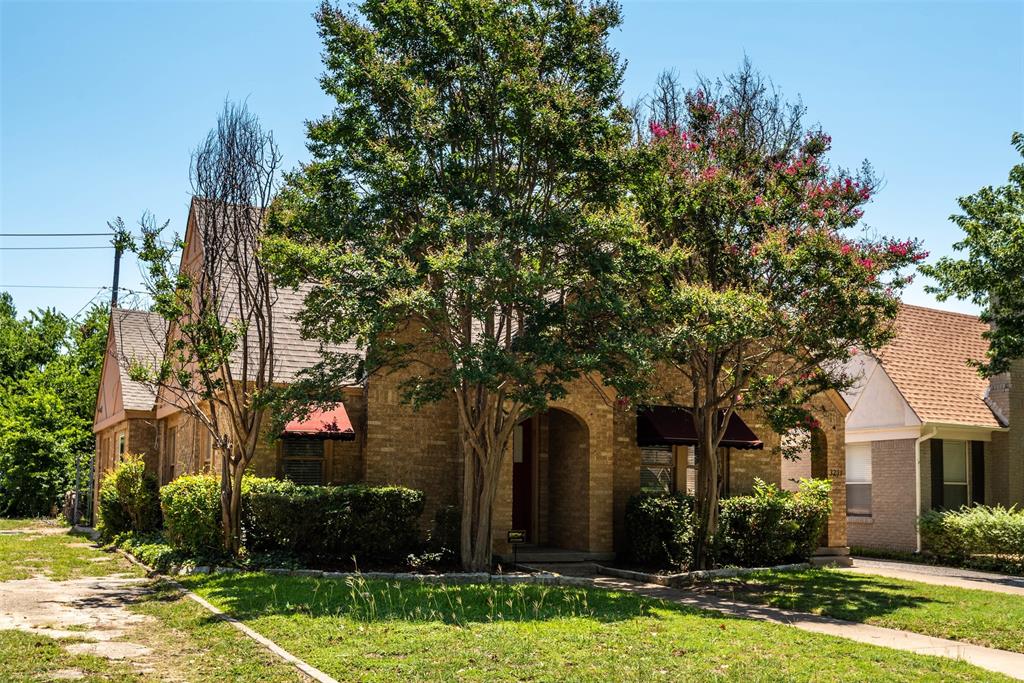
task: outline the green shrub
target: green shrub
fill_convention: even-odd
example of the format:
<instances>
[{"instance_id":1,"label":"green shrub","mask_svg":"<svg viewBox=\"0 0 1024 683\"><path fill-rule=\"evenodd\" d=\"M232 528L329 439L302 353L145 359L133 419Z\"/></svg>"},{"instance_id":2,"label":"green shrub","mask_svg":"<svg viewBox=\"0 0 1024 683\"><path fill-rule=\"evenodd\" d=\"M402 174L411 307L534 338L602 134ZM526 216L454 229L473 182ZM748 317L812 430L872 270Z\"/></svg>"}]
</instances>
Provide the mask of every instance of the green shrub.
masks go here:
<instances>
[{"instance_id":1,"label":"green shrub","mask_svg":"<svg viewBox=\"0 0 1024 683\"><path fill-rule=\"evenodd\" d=\"M423 509L423 493L400 487L332 486L305 486L284 482L264 482L252 484L243 494L243 533L247 551L264 554L285 554L316 564L346 562L354 557L359 562L397 562L420 548L419 519Z\"/></svg>"},{"instance_id":2,"label":"green shrub","mask_svg":"<svg viewBox=\"0 0 1024 683\"><path fill-rule=\"evenodd\" d=\"M182 565L188 558L168 544L160 533L140 534L133 532L128 532L113 537L111 545L120 548L132 555L142 563L164 573L173 565Z\"/></svg>"},{"instance_id":3,"label":"green shrub","mask_svg":"<svg viewBox=\"0 0 1024 683\"><path fill-rule=\"evenodd\" d=\"M793 494L759 480L755 481L753 495L728 498L721 501L718 533L715 543L719 564L747 567L771 566L789 562L806 561L818 545L825 528L831 508L829 496L830 485L827 481L813 480L801 480L799 493Z\"/></svg>"},{"instance_id":4,"label":"green shrub","mask_svg":"<svg viewBox=\"0 0 1024 683\"><path fill-rule=\"evenodd\" d=\"M143 457L126 453L123 460L102 481L99 494L99 522L98 526L101 536L108 539L125 532L150 533L159 528L161 521L161 513L157 479L151 474L146 472Z\"/></svg>"},{"instance_id":5,"label":"green shrub","mask_svg":"<svg viewBox=\"0 0 1024 683\"><path fill-rule=\"evenodd\" d=\"M448 505L438 508L435 514L429 544L432 550L457 558L461 555L461 509L455 506Z\"/></svg>"},{"instance_id":6,"label":"green shrub","mask_svg":"<svg viewBox=\"0 0 1024 683\"><path fill-rule=\"evenodd\" d=\"M335 486L302 486L289 481L247 476L243 481L240 520L244 545L247 553L283 561L298 560L312 564L333 564L349 562L354 556L361 563L397 562L420 549L419 518L423 509L423 497L420 492L399 487ZM218 556L221 546L220 479L210 475L180 476L161 490L166 540L174 549L192 557Z\"/></svg>"},{"instance_id":7,"label":"green shrub","mask_svg":"<svg viewBox=\"0 0 1024 683\"><path fill-rule=\"evenodd\" d=\"M688 569L693 559L693 546L695 527L693 499L681 493L669 494L637 494L628 501L625 514L625 523L631 559L642 566Z\"/></svg>"},{"instance_id":8,"label":"green shrub","mask_svg":"<svg viewBox=\"0 0 1024 683\"><path fill-rule=\"evenodd\" d=\"M168 543L178 551L194 557L205 557L218 555L222 547L220 500L220 478L210 475L188 475L179 477L160 489L161 508L163 513L165 534Z\"/></svg>"},{"instance_id":9,"label":"green shrub","mask_svg":"<svg viewBox=\"0 0 1024 683\"><path fill-rule=\"evenodd\" d=\"M999 506L975 506L952 510L927 512L919 518L922 549L933 555L942 562L1017 573L1024 570L1024 510Z\"/></svg>"}]
</instances>

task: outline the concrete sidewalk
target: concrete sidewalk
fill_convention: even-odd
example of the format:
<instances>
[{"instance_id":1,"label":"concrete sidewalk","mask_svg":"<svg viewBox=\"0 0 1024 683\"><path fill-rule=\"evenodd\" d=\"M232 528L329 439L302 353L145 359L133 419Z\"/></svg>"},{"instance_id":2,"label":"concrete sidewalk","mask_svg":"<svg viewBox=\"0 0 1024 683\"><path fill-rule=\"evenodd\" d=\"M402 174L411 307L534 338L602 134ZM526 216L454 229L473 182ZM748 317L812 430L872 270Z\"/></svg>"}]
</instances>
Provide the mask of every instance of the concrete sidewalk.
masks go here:
<instances>
[{"instance_id":1,"label":"concrete sidewalk","mask_svg":"<svg viewBox=\"0 0 1024 683\"><path fill-rule=\"evenodd\" d=\"M897 561L855 558L852 567L836 568L835 571L874 575L924 583L1024 596L1024 578L986 572Z\"/></svg>"},{"instance_id":2,"label":"concrete sidewalk","mask_svg":"<svg viewBox=\"0 0 1024 683\"><path fill-rule=\"evenodd\" d=\"M868 644L921 654L958 659L987 670L1000 673L1024 681L1024 654L983 647L904 631L845 621L828 617L733 601L721 597L609 577L599 577L594 580L595 587L631 592L654 598L667 600L701 609L711 610L736 616L777 623L808 631L841 637Z\"/></svg>"}]
</instances>

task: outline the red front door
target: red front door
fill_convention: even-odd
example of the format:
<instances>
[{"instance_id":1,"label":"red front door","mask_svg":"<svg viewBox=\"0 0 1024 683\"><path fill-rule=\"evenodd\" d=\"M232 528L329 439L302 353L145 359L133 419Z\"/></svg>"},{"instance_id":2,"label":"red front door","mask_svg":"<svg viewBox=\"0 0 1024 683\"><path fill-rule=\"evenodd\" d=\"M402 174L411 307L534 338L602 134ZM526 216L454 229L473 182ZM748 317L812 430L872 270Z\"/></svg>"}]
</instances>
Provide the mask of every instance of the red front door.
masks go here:
<instances>
[{"instance_id":1,"label":"red front door","mask_svg":"<svg viewBox=\"0 0 1024 683\"><path fill-rule=\"evenodd\" d=\"M528 541L532 541L533 505L533 459L532 436L532 420L526 420L517 426L514 437L513 450L513 478L512 523L513 529L526 531Z\"/></svg>"}]
</instances>

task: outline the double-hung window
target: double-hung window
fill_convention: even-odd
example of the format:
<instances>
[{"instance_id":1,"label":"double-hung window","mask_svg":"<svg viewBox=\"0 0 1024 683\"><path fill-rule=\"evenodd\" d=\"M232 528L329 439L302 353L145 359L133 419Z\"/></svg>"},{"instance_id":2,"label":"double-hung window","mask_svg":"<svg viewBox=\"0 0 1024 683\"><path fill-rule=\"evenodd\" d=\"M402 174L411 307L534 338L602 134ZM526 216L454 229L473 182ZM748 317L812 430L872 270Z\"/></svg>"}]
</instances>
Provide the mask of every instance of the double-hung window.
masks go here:
<instances>
[{"instance_id":1,"label":"double-hung window","mask_svg":"<svg viewBox=\"0 0 1024 683\"><path fill-rule=\"evenodd\" d=\"M641 449L641 461L640 482L642 491L650 493L669 493L673 491L675 478L675 458L672 446L649 446Z\"/></svg>"},{"instance_id":2,"label":"double-hung window","mask_svg":"<svg viewBox=\"0 0 1024 683\"><path fill-rule=\"evenodd\" d=\"M846 444L846 482L847 516L870 516L872 512L872 474L871 443Z\"/></svg>"},{"instance_id":3,"label":"double-hung window","mask_svg":"<svg viewBox=\"0 0 1024 683\"><path fill-rule=\"evenodd\" d=\"M946 509L955 510L970 503L968 469L969 468L967 442L963 441L943 440L942 451L943 485L943 505Z\"/></svg>"},{"instance_id":4,"label":"double-hung window","mask_svg":"<svg viewBox=\"0 0 1024 683\"><path fill-rule=\"evenodd\" d=\"M282 443L282 468L284 477L299 484L321 485L324 480L324 447L325 441L321 439L297 438L283 438Z\"/></svg>"}]
</instances>

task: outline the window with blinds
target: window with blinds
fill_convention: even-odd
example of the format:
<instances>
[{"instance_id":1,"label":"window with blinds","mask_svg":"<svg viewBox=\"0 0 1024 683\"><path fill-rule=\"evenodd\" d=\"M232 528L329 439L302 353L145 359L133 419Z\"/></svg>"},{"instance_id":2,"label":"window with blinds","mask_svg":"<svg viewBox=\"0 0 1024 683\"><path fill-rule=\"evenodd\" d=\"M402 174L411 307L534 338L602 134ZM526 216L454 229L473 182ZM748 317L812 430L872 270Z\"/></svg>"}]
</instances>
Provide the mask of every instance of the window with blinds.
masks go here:
<instances>
[{"instance_id":1,"label":"window with blinds","mask_svg":"<svg viewBox=\"0 0 1024 683\"><path fill-rule=\"evenodd\" d=\"M324 480L323 472L324 468L324 441L319 439L286 439L282 440L282 472L284 477L298 484L311 485L322 485Z\"/></svg>"},{"instance_id":2,"label":"window with blinds","mask_svg":"<svg viewBox=\"0 0 1024 683\"><path fill-rule=\"evenodd\" d=\"M650 493L671 493L674 487L675 475L674 453L671 446L649 446L641 449L641 461L640 482L642 491Z\"/></svg>"},{"instance_id":3,"label":"window with blinds","mask_svg":"<svg viewBox=\"0 0 1024 683\"><path fill-rule=\"evenodd\" d=\"M943 504L946 509L956 510L970 503L969 489L967 443L963 441L944 440L942 449L943 481Z\"/></svg>"},{"instance_id":4,"label":"window with blinds","mask_svg":"<svg viewBox=\"0 0 1024 683\"><path fill-rule=\"evenodd\" d=\"M870 516L872 512L871 497L872 478L871 443L846 444L846 472L847 516Z\"/></svg>"}]
</instances>

